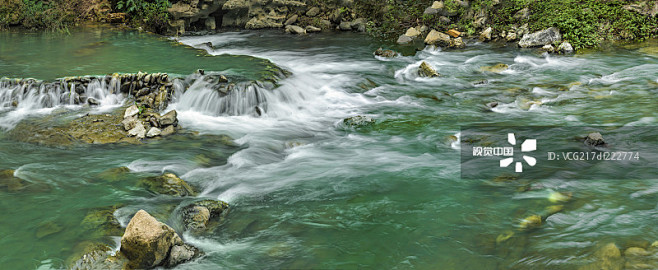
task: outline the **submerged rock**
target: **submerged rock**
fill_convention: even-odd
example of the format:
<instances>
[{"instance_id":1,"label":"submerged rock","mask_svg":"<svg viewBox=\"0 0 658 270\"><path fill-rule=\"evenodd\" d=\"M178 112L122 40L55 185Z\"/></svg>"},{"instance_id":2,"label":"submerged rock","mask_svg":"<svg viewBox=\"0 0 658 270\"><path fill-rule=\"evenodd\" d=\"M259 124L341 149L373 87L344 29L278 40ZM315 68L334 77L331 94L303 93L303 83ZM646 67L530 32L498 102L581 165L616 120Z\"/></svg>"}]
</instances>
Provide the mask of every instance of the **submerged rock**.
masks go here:
<instances>
[{"instance_id":1,"label":"submerged rock","mask_svg":"<svg viewBox=\"0 0 658 270\"><path fill-rule=\"evenodd\" d=\"M423 61L420 65L418 69L418 75L421 77L439 77L440 75L435 69L430 66L427 62Z\"/></svg>"},{"instance_id":2,"label":"submerged rock","mask_svg":"<svg viewBox=\"0 0 658 270\"><path fill-rule=\"evenodd\" d=\"M547 29L524 35L518 43L519 46L523 48L542 46L550 44L561 41L561 35L558 28L552 27Z\"/></svg>"},{"instance_id":3,"label":"submerged rock","mask_svg":"<svg viewBox=\"0 0 658 270\"><path fill-rule=\"evenodd\" d=\"M203 200L191 204L182 208L181 212L184 225L186 230L199 231L206 229L212 219L217 219L228 211L229 206L226 202L214 200Z\"/></svg>"},{"instance_id":4,"label":"submerged rock","mask_svg":"<svg viewBox=\"0 0 658 270\"><path fill-rule=\"evenodd\" d=\"M37 229L36 234L37 239L40 239L45 237L49 235L55 234L63 230L63 227L53 221L48 221L50 222L41 223Z\"/></svg>"},{"instance_id":5,"label":"submerged rock","mask_svg":"<svg viewBox=\"0 0 658 270\"><path fill-rule=\"evenodd\" d=\"M483 71L495 73L499 73L504 71L508 69L510 67L506 64L501 63L491 66L484 66L479 69L482 71Z\"/></svg>"},{"instance_id":6,"label":"submerged rock","mask_svg":"<svg viewBox=\"0 0 658 270\"><path fill-rule=\"evenodd\" d=\"M375 123L375 120L370 117L366 116L364 116L358 115L360 116L355 116L344 119L343 122L346 126L355 127L369 126Z\"/></svg>"},{"instance_id":7,"label":"submerged rock","mask_svg":"<svg viewBox=\"0 0 658 270\"><path fill-rule=\"evenodd\" d=\"M130 261L128 265L133 268L152 268L158 266L164 266L171 267L183 262L188 261L200 255L200 251L196 248L185 244L180 237L172 228L165 224L160 222L143 210L139 210L130 221L121 240L121 253L127 257Z\"/></svg>"},{"instance_id":8,"label":"submerged rock","mask_svg":"<svg viewBox=\"0 0 658 270\"><path fill-rule=\"evenodd\" d=\"M14 176L15 172L14 170L4 170L0 171L0 189L4 189L11 192L20 190L24 188L26 184L26 181Z\"/></svg>"},{"instance_id":9,"label":"submerged rock","mask_svg":"<svg viewBox=\"0 0 658 270\"><path fill-rule=\"evenodd\" d=\"M112 182L115 181L123 180L130 171L130 169L124 166L122 167L110 168L98 174L98 177L104 180Z\"/></svg>"},{"instance_id":10,"label":"submerged rock","mask_svg":"<svg viewBox=\"0 0 658 270\"><path fill-rule=\"evenodd\" d=\"M588 134L584 141L584 144L591 147L602 147L606 146L606 144L602 136L599 132L595 132Z\"/></svg>"},{"instance_id":11,"label":"submerged rock","mask_svg":"<svg viewBox=\"0 0 658 270\"><path fill-rule=\"evenodd\" d=\"M541 216L537 215L532 215L525 218L520 222L519 227L522 229L530 229L537 228L542 225L542 220Z\"/></svg>"},{"instance_id":12,"label":"submerged rock","mask_svg":"<svg viewBox=\"0 0 658 270\"><path fill-rule=\"evenodd\" d=\"M80 224L82 228L92 232L92 234L97 234L101 236L120 236L124 233L124 229L122 228L120 223L116 217L115 218L114 213L118 208L118 206L111 206L107 207L89 210Z\"/></svg>"},{"instance_id":13,"label":"submerged rock","mask_svg":"<svg viewBox=\"0 0 658 270\"><path fill-rule=\"evenodd\" d=\"M149 191L158 194L163 194L175 196L179 197L188 196L193 196L197 194L192 187L188 185L185 181L181 179L172 173L166 173L160 176L144 178L138 182L138 186L146 188Z\"/></svg>"}]
</instances>

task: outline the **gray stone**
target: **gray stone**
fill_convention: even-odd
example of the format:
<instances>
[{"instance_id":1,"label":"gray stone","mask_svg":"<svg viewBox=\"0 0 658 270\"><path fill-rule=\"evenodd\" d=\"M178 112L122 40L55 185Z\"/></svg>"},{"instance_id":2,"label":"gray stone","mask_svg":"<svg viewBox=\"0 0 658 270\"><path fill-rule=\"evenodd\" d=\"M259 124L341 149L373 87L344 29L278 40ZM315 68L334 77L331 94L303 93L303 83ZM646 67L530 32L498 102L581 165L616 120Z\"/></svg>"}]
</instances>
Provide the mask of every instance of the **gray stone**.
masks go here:
<instances>
[{"instance_id":1,"label":"gray stone","mask_svg":"<svg viewBox=\"0 0 658 270\"><path fill-rule=\"evenodd\" d=\"M323 20L325 19L321 20L320 21L320 25L323 30L326 29L332 29L332 25L331 21L327 20Z\"/></svg>"},{"instance_id":2,"label":"gray stone","mask_svg":"<svg viewBox=\"0 0 658 270\"><path fill-rule=\"evenodd\" d=\"M463 41L461 37L457 37L459 38L452 39L450 42L450 47L452 48L456 48L461 49L466 47L466 45Z\"/></svg>"},{"instance_id":3,"label":"gray stone","mask_svg":"<svg viewBox=\"0 0 658 270\"><path fill-rule=\"evenodd\" d=\"M450 36L444 33L439 32L433 29L430 32L425 39L424 42L429 45L448 46L450 46L451 43Z\"/></svg>"},{"instance_id":4,"label":"gray stone","mask_svg":"<svg viewBox=\"0 0 658 270\"><path fill-rule=\"evenodd\" d=\"M87 103L91 106L96 106L100 105L100 101L99 101L95 99L90 97L90 98L87 99Z\"/></svg>"},{"instance_id":5,"label":"gray stone","mask_svg":"<svg viewBox=\"0 0 658 270\"><path fill-rule=\"evenodd\" d=\"M177 113L175 110L171 110L173 111L170 111L161 117L160 118L159 120L160 126L166 126L175 124L177 121Z\"/></svg>"},{"instance_id":6,"label":"gray stone","mask_svg":"<svg viewBox=\"0 0 658 270\"><path fill-rule=\"evenodd\" d=\"M343 124L348 125L346 126L356 127L367 126L371 125L375 123L375 121L372 117L357 115L359 116L355 116L347 118L343 120Z\"/></svg>"},{"instance_id":7,"label":"gray stone","mask_svg":"<svg viewBox=\"0 0 658 270\"><path fill-rule=\"evenodd\" d=\"M518 43L519 46L523 48L543 46L544 45L550 44L561 41L561 35L558 28L552 27L547 29L524 35L522 39Z\"/></svg>"},{"instance_id":8,"label":"gray stone","mask_svg":"<svg viewBox=\"0 0 658 270\"><path fill-rule=\"evenodd\" d=\"M136 138L141 139L145 138L146 132L144 125L140 122L142 121L137 121L135 127L128 131L128 135L138 137Z\"/></svg>"},{"instance_id":9,"label":"gray stone","mask_svg":"<svg viewBox=\"0 0 658 270\"><path fill-rule=\"evenodd\" d=\"M139 210L130 221L121 240L121 251L130 261L130 265L136 268L150 268L161 265L167 257L169 250L176 244L182 244L182 241L173 229L167 225L158 221L144 210Z\"/></svg>"},{"instance_id":10,"label":"gray stone","mask_svg":"<svg viewBox=\"0 0 658 270\"><path fill-rule=\"evenodd\" d=\"M285 26L292 25L297 22L298 18L298 15L294 15L292 16L287 20L286 20L284 24Z\"/></svg>"},{"instance_id":11,"label":"gray stone","mask_svg":"<svg viewBox=\"0 0 658 270\"><path fill-rule=\"evenodd\" d=\"M486 29L482 31L479 37L479 39L481 42L490 41L491 39L492 28L491 27L487 27Z\"/></svg>"},{"instance_id":12,"label":"gray stone","mask_svg":"<svg viewBox=\"0 0 658 270\"><path fill-rule=\"evenodd\" d=\"M157 136L159 136L162 132L159 128L153 127L151 128L150 128L146 135L146 137L151 138Z\"/></svg>"},{"instance_id":13,"label":"gray stone","mask_svg":"<svg viewBox=\"0 0 658 270\"><path fill-rule=\"evenodd\" d=\"M286 27L286 32L290 32L289 33L301 35L306 34L306 30L303 28L299 26L293 25L289 25L287 26Z\"/></svg>"},{"instance_id":14,"label":"gray stone","mask_svg":"<svg viewBox=\"0 0 658 270\"><path fill-rule=\"evenodd\" d=\"M359 32L365 32L366 30L366 26L367 20L364 18L358 18L351 22L351 29Z\"/></svg>"},{"instance_id":15,"label":"gray stone","mask_svg":"<svg viewBox=\"0 0 658 270\"><path fill-rule=\"evenodd\" d=\"M548 44L546 45L545 45L539 50L546 52L552 53L555 52L555 48L552 45Z\"/></svg>"},{"instance_id":16,"label":"gray stone","mask_svg":"<svg viewBox=\"0 0 658 270\"><path fill-rule=\"evenodd\" d=\"M323 30L322 29L311 25L307 25L305 29L307 33L319 32Z\"/></svg>"},{"instance_id":17,"label":"gray stone","mask_svg":"<svg viewBox=\"0 0 658 270\"><path fill-rule=\"evenodd\" d=\"M130 117L135 115L139 113L139 109L136 105L132 105L125 110L124 114L124 118Z\"/></svg>"},{"instance_id":18,"label":"gray stone","mask_svg":"<svg viewBox=\"0 0 658 270\"><path fill-rule=\"evenodd\" d=\"M339 26L339 29L343 31L349 31L353 28L351 28L351 24L350 22L342 21Z\"/></svg>"},{"instance_id":19,"label":"gray stone","mask_svg":"<svg viewBox=\"0 0 658 270\"><path fill-rule=\"evenodd\" d=\"M162 131L160 135L164 137L164 136L168 136L174 134L176 130L173 124L162 129Z\"/></svg>"},{"instance_id":20,"label":"gray stone","mask_svg":"<svg viewBox=\"0 0 658 270\"><path fill-rule=\"evenodd\" d=\"M572 46L569 42L564 41L559 45L557 49L560 53L569 54L574 52L574 50Z\"/></svg>"},{"instance_id":21,"label":"gray stone","mask_svg":"<svg viewBox=\"0 0 658 270\"><path fill-rule=\"evenodd\" d=\"M584 142L586 145L594 147L605 146L606 144L602 136L599 132L594 132L587 135L589 136L586 137Z\"/></svg>"},{"instance_id":22,"label":"gray stone","mask_svg":"<svg viewBox=\"0 0 658 270\"><path fill-rule=\"evenodd\" d=\"M413 38L403 34L404 35L400 35L400 36L396 42L401 45L408 44L412 42L413 42Z\"/></svg>"},{"instance_id":23,"label":"gray stone","mask_svg":"<svg viewBox=\"0 0 658 270\"><path fill-rule=\"evenodd\" d=\"M320 12L320 8L316 7L314 7L312 8L306 12L306 15L310 17L314 17L318 15Z\"/></svg>"},{"instance_id":24,"label":"gray stone","mask_svg":"<svg viewBox=\"0 0 658 270\"><path fill-rule=\"evenodd\" d=\"M197 248L186 244L180 245L174 245L171 249L166 265L170 267L177 265L184 262L189 261L197 257L200 252Z\"/></svg>"},{"instance_id":25,"label":"gray stone","mask_svg":"<svg viewBox=\"0 0 658 270\"><path fill-rule=\"evenodd\" d=\"M423 61L420 65L418 69L418 75L421 77L439 77L440 75L435 69L430 66L427 62Z\"/></svg>"}]
</instances>

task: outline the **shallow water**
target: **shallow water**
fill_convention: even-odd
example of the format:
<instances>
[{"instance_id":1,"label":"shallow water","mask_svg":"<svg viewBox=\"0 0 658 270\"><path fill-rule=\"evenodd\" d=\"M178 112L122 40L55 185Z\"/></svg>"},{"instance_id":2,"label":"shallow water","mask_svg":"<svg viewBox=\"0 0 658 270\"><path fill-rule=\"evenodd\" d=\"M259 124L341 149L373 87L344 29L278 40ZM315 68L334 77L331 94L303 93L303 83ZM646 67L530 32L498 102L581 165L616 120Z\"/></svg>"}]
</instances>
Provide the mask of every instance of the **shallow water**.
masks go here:
<instances>
[{"instance_id":1,"label":"shallow water","mask_svg":"<svg viewBox=\"0 0 658 270\"><path fill-rule=\"evenodd\" d=\"M73 37L54 38L47 34L2 36L1 76L51 78L62 76L144 71L188 74L200 67L255 79L252 71L268 64L250 57L264 58L294 73L266 95L268 108L261 117L222 114L213 106L209 88L195 87L183 94L167 109L177 109L182 127L201 134L150 142L141 147L118 145L49 148L0 139L0 169L17 169L17 175L43 190L12 192L0 191L1 216L0 231L0 264L9 269L63 267L75 244L98 238L79 226L88 209L121 204L115 214L125 227L132 214L142 207L178 229L172 209L182 202L192 200L155 196L134 186L138 178L170 171L203 190L199 196L226 200L233 208L219 228L203 236L184 234L186 241L202 249L207 255L177 269L379 268L412 269L573 269L588 263L597 246L613 241L623 248L628 242L657 241L658 189L656 178L618 180L620 172L612 170L605 178L583 180L559 176L580 170L578 166L565 168L559 173L537 180L502 183L460 179L460 151L450 137L459 133L462 126L481 124L516 126L623 126L627 125L656 126L658 115L658 58L634 48L571 56L540 55L533 51L471 43L467 50L444 52L430 47L412 56L383 59L371 55L381 44L360 34L328 34L299 37L272 31L240 32L167 40L139 33L103 31L99 34L80 33L85 42ZM524 232L517 229L520 220L553 204L547 198L552 191L573 192L573 197L563 211L549 217L540 229ZM377 120L373 127L356 129L343 127L342 118L365 114ZM100 171L125 165L133 172L124 180L112 182L98 178ZM422 60L432 64L443 77L430 79L416 77L416 68ZM65 58L88 43L109 40L77 60ZM38 239L37 230L52 221L63 229ZM480 67L499 63L509 64L509 69L499 74L480 71ZM47 110L36 117L56 114L62 110L82 113L89 109L72 106ZM640 146L652 149L658 148L658 139L647 135ZM510 240L497 244L496 237L509 231L516 232ZM644 173L652 173L658 165L650 155ZM229 135L235 145L221 144L215 135ZM11 121L12 108L0 111L0 120ZM178 45L178 41L217 56L212 58L187 47ZM495 100L501 104L492 111L484 110L484 104ZM532 191L518 191L522 186L532 186ZM52 43L60 43L42 50L37 49ZM117 239L103 239L116 246ZM553 136L572 136L568 131ZM485 78L488 84L474 85ZM162 54L172 55L160 61Z\"/></svg>"}]
</instances>

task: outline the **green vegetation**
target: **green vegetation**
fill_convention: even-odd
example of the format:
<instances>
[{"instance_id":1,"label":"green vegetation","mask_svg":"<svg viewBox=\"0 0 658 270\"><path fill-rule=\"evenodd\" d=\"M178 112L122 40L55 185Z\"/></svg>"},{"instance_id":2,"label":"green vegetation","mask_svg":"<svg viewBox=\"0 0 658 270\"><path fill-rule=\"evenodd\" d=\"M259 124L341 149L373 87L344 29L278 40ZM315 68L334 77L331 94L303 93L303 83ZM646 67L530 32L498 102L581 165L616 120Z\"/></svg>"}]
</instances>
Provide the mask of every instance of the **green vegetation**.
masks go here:
<instances>
[{"instance_id":1,"label":"green vegetation","mask_svg":"<svg viewBox=\"0 0 658 270\"><path fill-rule=\"evenodd\" d=\"M596 46L605 40L627 39L640 40L658 36L658 16L653 17L625 9L625 5L641 3L641 1L603 0L519 0L473 0L469 2L457 0L445 0L443 11L439 14L423 14L424 10L431 5L433 1L421 0L400 1L390 0L385 1L365 0L356 0L354 10L358 17L367 17L370 21L368 29L370 33L379 38L394 39L407 28L424 25L440 30L455 28L469 35L475 35L482 29L475 26L476 18L487 17L484 27L490 26L498 32L527 24L531 32L554 26L560 29L564 40L568 40L576 49ZM516 14L525 8L528 10L528 18Z\"/></svg>"},{"instance_id":2,"label":"green vegetation","mask_svg":"<svg viewBox=\"0 0 658 270\"><path fill-rule=\"evenodd\" d=\"M169 22L169 14L167 10L171 5L168 0L118 0L113 3L113 8L118 12L124 12L129 15L131 25L142 26L147 29L159 33L164 33Z\"/></svg>"},{"instance_id":3,"label":"green vegetation","mask_svg":"<svg viewBox=\"0 0 658 270\"><path fill-rule=\"evenodd\" d=\"M33 29L42 29L59 30L66 29L67 26L77 20L82 13L76 12L82 5L82 0L72 0L68 1L62 0L43 1L33 0L0 0L0 29L15 25L21 25L26 28Z\"/></svg>"}]
</instances>

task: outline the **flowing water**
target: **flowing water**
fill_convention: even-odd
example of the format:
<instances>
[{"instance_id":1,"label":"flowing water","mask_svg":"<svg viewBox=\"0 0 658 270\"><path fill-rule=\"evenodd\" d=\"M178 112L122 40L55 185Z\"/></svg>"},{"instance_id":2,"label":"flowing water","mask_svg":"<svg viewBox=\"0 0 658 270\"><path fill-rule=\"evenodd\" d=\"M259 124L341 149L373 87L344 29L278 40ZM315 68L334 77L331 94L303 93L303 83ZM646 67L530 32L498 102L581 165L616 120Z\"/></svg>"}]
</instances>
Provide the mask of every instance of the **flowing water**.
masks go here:
<instances>
[{"instance_id":1,"label":"flowing water","mask_svg":"<svg viewBox=\"0 0 658 270\"><path fill-rule=\"evenodd\" d=\"M180 92L167 110L177 109L181 126L198 134L182 135L137 146L128 145L78 146L71 148L56 148L14 142L0 135L0 169L16 169L16 175L32 183L33 189L14 192L0 191L0 265L7 269L62 268L78 243L99 238L80 224L89 209L119 205L114 214L124 227L137 209L145 209L179 230L175 206L193 199L156 196L134 186L138 178L172 171L202 191L199 196L227 201L233 208L216 230L200 235L183 234L186 241L205 251L205 257L176 267L180 269L278 269L282 268L375 269L574 269L588 263L598 246L612 241L623 247L627 243L658 240L658 184L654 178L620 180L615 170L600 179L565 179L555 175L527 183L533 190L521 192L518 183L493 184L488 180L461 180L459 144L454 141L462 126L480 124L519 126L585 126L589 125L654 126L658 123L658 58L634 47L618 47L600 52L571 56L546 55L488 44L470 44L467 50L449 51L428 48L413 55L384 59L371 54L382 44L363 35L349 33L293 36L274 31L235 32L168 40L145 34L100 29L75 32L70 36L47 34L3 33L0 38L0 75L49 79L63 76L145 71L187 75L200 68L255 80L268 63L265 58L293 73L273 90L251 87L245 95L259 100L265 111L257 118L243 96L219 97L209 85L197 79L185 93ZM75 105L28 107L25 114L5 103L0 114L3 135L20 119L63 117L104 111ZM519 220L552 204L547 198L551 191L571 192L574 196L563 211L549 217L540 229L529 231L518 231ZM374 125L357 129L343 125L342 118L364 114L377 120ZM119 182L99 178L102 171L126 165L132 172ZM415 67L425 60L444 76L437 78L418 78ZM480 67L506 63L510 68L500 73L481 72ZM642 137L642 147L656 149L658 142L655 134ZM646 159L648 172L658 167L655 157ZM105 111L126 102L118 96ZM508 241L495 240L510 231L515 235ZM500 102L492 111L484 109L486 102ZM116 248L119 238L105 240ZM221 134L234 139L227 144Z\"/></svg>"}]
</instances>

